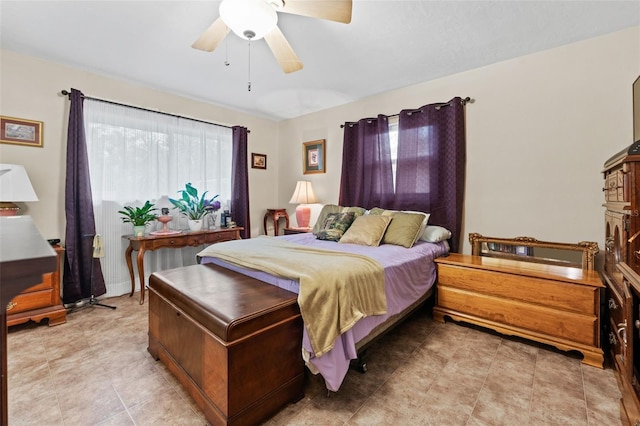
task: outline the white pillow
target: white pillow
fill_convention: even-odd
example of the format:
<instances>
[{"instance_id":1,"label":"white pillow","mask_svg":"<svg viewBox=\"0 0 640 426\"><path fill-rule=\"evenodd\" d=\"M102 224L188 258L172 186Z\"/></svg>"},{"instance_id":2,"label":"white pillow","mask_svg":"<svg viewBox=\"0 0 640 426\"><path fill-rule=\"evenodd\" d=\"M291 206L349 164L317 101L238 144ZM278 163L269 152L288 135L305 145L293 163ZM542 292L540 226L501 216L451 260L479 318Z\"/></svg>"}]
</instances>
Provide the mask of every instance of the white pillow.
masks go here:
<instances>
[{"instance_id":1,"label":"white pillow","mask_svg":"<svg viewBox=\"0 0 640 426\"><path fill-rule=\"evenodd\" d=\"M434 226L428 225L425 229L420 239L425 241L434 243L444 241L451 237L451 233L448 229L438 226Z\"/></svg>"}]
</instances>

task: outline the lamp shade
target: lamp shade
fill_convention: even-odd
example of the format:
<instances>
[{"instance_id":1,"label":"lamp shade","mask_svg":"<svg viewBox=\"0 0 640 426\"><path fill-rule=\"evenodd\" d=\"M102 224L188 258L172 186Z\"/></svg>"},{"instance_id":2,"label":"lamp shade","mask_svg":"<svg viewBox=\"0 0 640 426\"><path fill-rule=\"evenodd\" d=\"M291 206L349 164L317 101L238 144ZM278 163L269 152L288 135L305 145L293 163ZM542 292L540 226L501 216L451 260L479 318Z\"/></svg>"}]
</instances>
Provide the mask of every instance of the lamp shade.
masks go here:
<instances>
[{"instance_id":1,"label":"lamp shade","mask_svg":"<svg viewBox=\"0 0 640 426\"><path fill-rule=\"evenodd\" d=\"M257 40L262 38L276 26L278 20L277 13L269 3L263 0L223 0L219 8L220 16L225 24L238 36L245 39Z\"/></svg>"},{"instance_id":2,"label":"lamp shade","mask_svg":"<svg viewBox=\"0 0 640 426\"><path fill-rule=\"evenodd\" d=\"M24 167L20 165L10 164L0 164L0 202L27 202L38 201L38 198L34 190Z\"/></svg>"},{"instance_id":3,"label":"lamp shade","mask_svg":"<svg viewBox=\"0 0 640 426\"><path fill-rule=\"evenodd\" d=\"M311 213L311 209L304 204L316 203L317 200L310 181L298 181L292 197L289 203L295 204L299 204L296 209L296 220L299 227L305 228L309 226L309 224Z\"/></svg>"},{"instance_id":4,"label":"lamp shade","mask_svg":"<svg viewBox=\"0 0 640 426\"><path fill-rule=\"evenodd\" d=\"M311 182L307 181L298 181L292 197L289 203L294 204L308 204L317 203L317 199L313 190Z\"/></svg>"},{"instance_id":5,"label":"lamp shade","mask_svg":"<svg viewBox=\"0 0 640 426\"><path fill-rule=\"evenodd\" d=\"M26 172L23 166L10 164L0 164L0 216L15 216L20 208L14 203L21 202L39 201L37 197Z\"/></svg>"}]
</instances>

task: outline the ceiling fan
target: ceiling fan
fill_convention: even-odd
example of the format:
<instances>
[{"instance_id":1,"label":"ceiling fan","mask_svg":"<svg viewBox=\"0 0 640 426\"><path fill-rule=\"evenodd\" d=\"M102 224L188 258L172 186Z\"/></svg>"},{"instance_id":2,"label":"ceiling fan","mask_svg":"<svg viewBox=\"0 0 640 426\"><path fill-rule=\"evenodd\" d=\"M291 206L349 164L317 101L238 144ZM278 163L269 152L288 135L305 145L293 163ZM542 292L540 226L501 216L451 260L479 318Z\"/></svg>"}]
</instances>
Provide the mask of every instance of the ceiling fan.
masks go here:
<instances>
[{"instance_id":1,"label":"ceiling fan","mask_svg":"<svg viewBox=\"0 0 640 426\"><path fill-rule=\"evenodd\" d=\"M334 21L344 23L350 23L352 10L352 0L223 0L219 8L220 15L198 39L192 46L192 48L212 52L231 30L241 38L248 40L256 40L264 38L284 72L289 73L302 69L303 65L277 25L277 12L281 12Z\"/></svg>"}]
</instances>

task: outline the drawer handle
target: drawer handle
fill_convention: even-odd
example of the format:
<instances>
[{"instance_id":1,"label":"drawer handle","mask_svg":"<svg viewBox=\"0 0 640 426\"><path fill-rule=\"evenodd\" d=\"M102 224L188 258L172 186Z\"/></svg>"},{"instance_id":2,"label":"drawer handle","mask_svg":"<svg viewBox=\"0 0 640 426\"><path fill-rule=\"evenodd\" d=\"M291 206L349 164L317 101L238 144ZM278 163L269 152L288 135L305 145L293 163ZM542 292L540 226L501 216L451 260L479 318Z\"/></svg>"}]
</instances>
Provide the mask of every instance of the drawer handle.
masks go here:
<instances>
[{"instance_id":1,"label":"drawer handle","mask_svg":"<svg viewBox=\"0 0 640 426\"><path fill-rule=\"evenodd\" d=\"M620 338L625 345L627 344L626 331L627 327L627 323L626 318L623 323L620 323L616 326L618 327L617 332L618 337Z\"/></svg>"},{"instance_id":2,"label":"drawer handle","mask_svg":"<svg viewBox=\"0 0 640 426\"><path fill-rule=\"evenodd\" d=\"M11 310L19 304L17 303L12 301L8 303L6 309L7 312Z\"/></svg>"},{"instance_id":3,"label":"drawer handle","mask_svg":"<svg viewBox=\"0 0 640 426\"><path fill-rule=\"evenodd\" d=\"M610 297L608 305L609 309L616 309L619 307L616 304L614 299Z\"/></svg>"}]
</instances>

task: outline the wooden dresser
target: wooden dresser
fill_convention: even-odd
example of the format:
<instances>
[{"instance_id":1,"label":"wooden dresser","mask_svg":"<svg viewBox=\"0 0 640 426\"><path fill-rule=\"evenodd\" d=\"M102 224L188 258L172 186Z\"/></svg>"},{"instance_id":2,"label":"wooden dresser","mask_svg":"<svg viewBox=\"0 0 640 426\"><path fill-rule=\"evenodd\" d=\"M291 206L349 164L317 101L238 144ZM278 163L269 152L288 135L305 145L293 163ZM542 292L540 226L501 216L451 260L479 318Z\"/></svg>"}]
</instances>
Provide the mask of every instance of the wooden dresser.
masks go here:
<instances>
[{"instance_id":1,"label":"wooden dresser","mask_svg":"<svg viewBox=\"0 0 640 426\"><path fill-rule=\"evenodd\" d=\"M7 325L10 326L27 322L31 320L38 322L46 318L49 326L62 324L66 322L66 311L61 302L60 292L61 264L64 253L64 249L58 245L52 246L57 255L57 266L55 272L44 274L40 283L25 290L11 300L7 306Z\"/></svg>"},{"instance_id":2,"label":"wooden dresser","mask_svg":"<svg viewBox=\"0 0 640 426\"><path fill-rule=\"evenodd\" d=\"M604 167L605 229L605 260L603 276L607 285L607 293L605 305L609 320L604 323L604 334L609 353L617 373L622 394L621 407L630 424L640 424L640 187L640 141L639 141L605 161Z\"/></svg>"},{"instance_id":3,"label":"wooden dresser","mask_svg":"<svg viewBox=\"0 0 640 426\"><path fill-rule=\"evenodd\" d=\"M56 256L50 245L42 237L29 216L14 216L10 217L0 217L0 356L0 425L8 425L7 382L7 320L6 309L7 305L15 295L39 282L44 274L51 272L56 268Z\"/></svg>"},{"instance_id":4,"label":"wooden dresser","mask_svg":"<svg viewBox=\"0 0 640 426\"><path fill-rule=\"evenodd\" d=\"M554 346L562 350L575 350L584 354L583 363L602 368L604 356L600 344L600 293L604 286L598 273L593 270L498 258L456 254L436 259L438 275L436 305L433 310L434 319L443 322L445 317L486 327L505 334L518 336Z\"/></svg>"}]
</instances>

